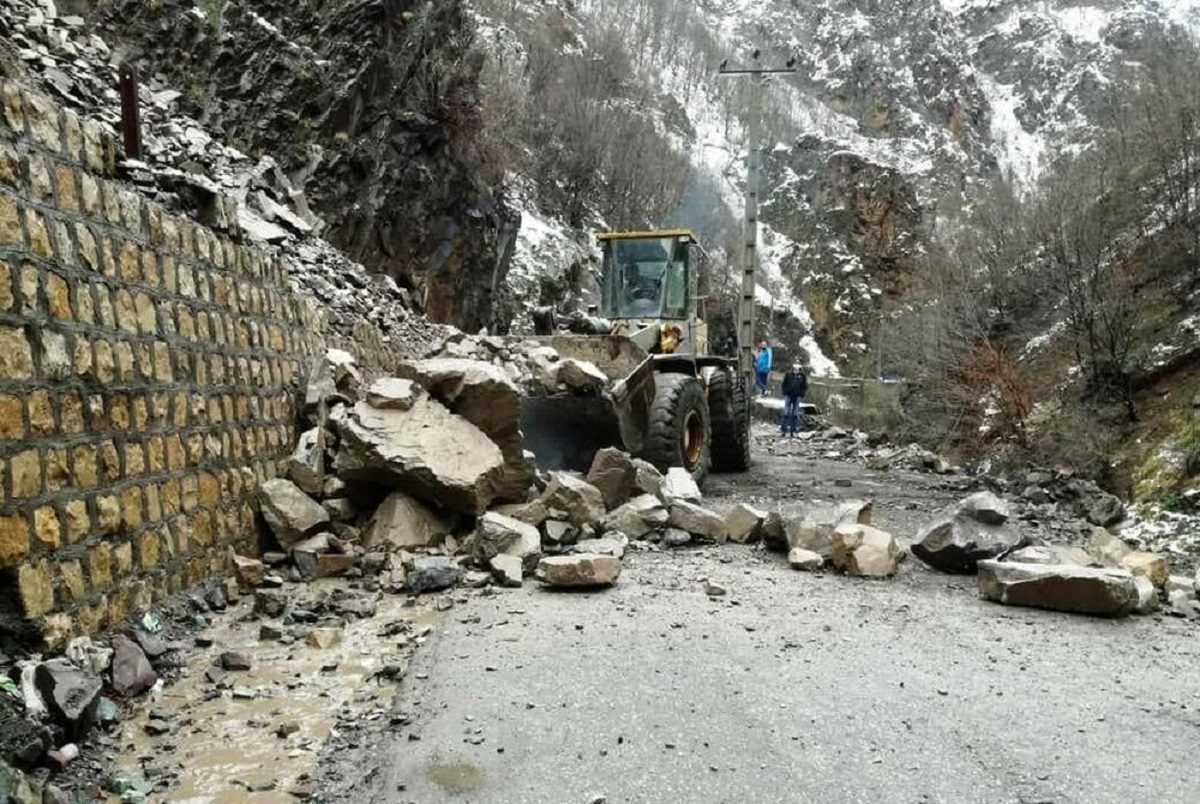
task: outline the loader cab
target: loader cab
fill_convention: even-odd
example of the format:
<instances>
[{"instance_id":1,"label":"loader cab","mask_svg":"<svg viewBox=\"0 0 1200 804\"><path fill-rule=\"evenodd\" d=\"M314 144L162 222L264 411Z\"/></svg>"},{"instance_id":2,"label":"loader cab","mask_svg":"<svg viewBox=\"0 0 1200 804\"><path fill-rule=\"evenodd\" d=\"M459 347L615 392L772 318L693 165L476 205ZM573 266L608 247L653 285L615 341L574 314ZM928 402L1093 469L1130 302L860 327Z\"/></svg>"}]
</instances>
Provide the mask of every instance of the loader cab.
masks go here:
<instances>
[{"instance_id":1,"label":"loader cab","mask_svg":"<svg viewBox=\"0 0 1200 804\"><path fill-rule=\"evenodd\" d=\"M604 318L622 320L686 320L694 317L698 262L695 253L699 247L692 233L686 230L670 230L657 232L605 233L598 235L603 254L600 313Z\"/></svg>"}]
</instances>

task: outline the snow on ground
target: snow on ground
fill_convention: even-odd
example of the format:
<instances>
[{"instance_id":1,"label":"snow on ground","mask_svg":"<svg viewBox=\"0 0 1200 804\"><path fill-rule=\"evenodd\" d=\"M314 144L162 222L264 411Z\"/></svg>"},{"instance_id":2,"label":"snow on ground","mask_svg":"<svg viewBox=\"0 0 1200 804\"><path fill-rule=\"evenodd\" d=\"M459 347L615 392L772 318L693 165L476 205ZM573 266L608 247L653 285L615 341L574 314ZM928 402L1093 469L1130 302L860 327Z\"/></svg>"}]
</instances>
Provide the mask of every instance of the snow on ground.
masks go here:
<instances>
[{"instance_id":1,"label":"snow on ground","mask_svg":"<svg viewBox=\"0 0 1200 804\"><path fill-rule=\"evenodd\" d=\"M1001 150L1001 162L1021 187L1028 190L1033 188L1045 159L1047 147L1045 142L1040 136L1026 131L1016 114L1019 103L1011 86L1001 84L985 74L977 74L978 83L987 98L992 113L990 126L992 137Z\"/></svg>"},{"instance_id":2,"label":"snow on ground","mask_svg":"<svg viewBox=\"0 0 1200 804\"><path fill-rule=\"evenodd\" d=\"M1102 32L1109 19L1109 15L1100 8L1085 6L1076 6L1052 12L1062 29L1071 37L1082 42L1100 43L1102 39Z\"/></svg>"}]
</instances>

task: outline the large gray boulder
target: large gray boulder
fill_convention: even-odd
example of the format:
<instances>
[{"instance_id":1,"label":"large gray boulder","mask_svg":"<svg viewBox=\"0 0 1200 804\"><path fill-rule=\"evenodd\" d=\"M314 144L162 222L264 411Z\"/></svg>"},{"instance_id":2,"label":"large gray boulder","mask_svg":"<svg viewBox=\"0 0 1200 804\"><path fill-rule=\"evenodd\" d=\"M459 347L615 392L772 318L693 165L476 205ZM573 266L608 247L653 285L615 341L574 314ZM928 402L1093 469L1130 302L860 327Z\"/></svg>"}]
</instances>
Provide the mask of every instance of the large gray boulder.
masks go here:
<instances>
[{"instance_id":1,"label":"large gray boulder","mask_svg":"<svg viewBox=\"0 0 1200 804\"><path fill-rule=\"evenodd\" d=\"M299 435L296 447L288 463L288 475L297 486L307 494L318 495L322 493L325 480L324 437L321 428L313 428Z\"/></svg>"},{"instance_id":2,"label":"large gray boulder","mask_svg":"<svg viewBox=\"0 0 1200 804\"><path fill-rule=\"evenodd\" d=\"M436 358L400 364L397 374L418 383L453 413L472 423L498 446L504 458L505 467L497 481L497 494L501 499L517 501L523 499L533 480L536 469L525 458L523 437L520 428L521 393L503 367L477 360L446 358Z\"/></svg>"},{"instance_id":3,"label":"large gray boulder","mask_svg":"<svg viewBox=\"0 0 1200 804\"><path fill-rule=\"evenodd\" d=\"M482 431L466 419L453 414L441 402L421 394L408 410L375 408L364 402L358 403L339 424L340 446L333 466L343 479L373 483L404 491L425 502L448 511L476 515L482 514L499 494L507 469L501 449Z\"/></svg>"},{"instance_id":4,"label":"large gray boulder","mask_svg":"<svg viewBox=\"0 0 1200 804\"><path fill-rule=\"evenodd\" d=\"M979 594L985 599L1009 605L1024 606L1100 616L1121 616L1132 610L1140 600L1134 576L1124 569L1082 567L1075 565L1047 565L983 560L978 563Z\"/></svg>"},{"instance_id":5,"label":"large gray boulder","mask_svg":"<svg viewBox=\"0 0 1200 804\"><path fill-rule=\"evenodd\" d=\"M499 555L511 556L520 560L527 570L533 570L542 552L541 535L538 528L515 519L493 511L487 513L479 519L474 534L475 556L478 563L486 565Z\"/></svg>"},{"instance_id":6,"label":"large gray boulder","mask_svg":"<svg viewBox=\"0 0 1200 804\"><path fill-rule=\"evenodd\" d=\"M435 544L451 532L450 524L437 512L405 493L397 491L388 495L376 511L366 528L363 545L366 549L391 551L395 550L425 547Z\"/></svg>"},{"instance_id":7,"label":"large gray boulder","mask_svg":"<svg viewBox=\"0 0 1200 804\"><path fill-rule=\"evenodd\" d=\"M605 448L597 451L587 476L587 481L601 491L607 509L613 509L628 501L634 489L637 472L631 457L626 453L614 448Z\"/></svg>"},{"instance_id":8,"label":"large gray boulder","mask_svg":"<svg viewBox=\"0 0 1200 804\"><path fill-rule=\"evenodd\" d=\"M660 497L669 505L677 501L683 501L693 503L699 503L702 499L701 491L695 480L687 470L681 467L672 467L667 471L659 492Z\"/></svg>"},{"instance_id":9,"label":"large gray boulder","mask_svg":"<svg viewBox=\"0 0 1200 804\"><path fill-rule=\"evenodd\" d=\"M540 500L548 509L562 511L577 528L595 523L603 519L607 511L601 491L586 481L568 472L553 472L549 483Z\"/></svg>"},{"instance_id":10,"label":"large gray boulder","mask_svg":"<svg viewBox=\"0 0 1200 804\"><path fill-rule=\"evenodd\" d=\"M888 577L896 573L902 552L898 542L891 534L869 525L844 524L838 526L833 532L830 546L831 560L834 567L850 575L862 577Z\"/></svg>"},{"instance_id":11,"label":"large gray boulder","mask_svg":"<svg viewBox=\"0 0 1200 804\"><path fill-rule=\"evenodd\" d=\"M964 574L974 573L979 561L996 557L1019 546L1024 541L1019 531L1008 523L1009 512L1007 504L990 492L979 492L944 511L920 531L912 548L913 554L927 564L944 572Z\"/></svg>"},{"instance_id":12,"label":"large gray boulder","mask_svg":"<svg viewBox=\"0 0 1200 804\"><path fill-rule=\"evenodd\" d=\"M66 732L69 740L77 740L87 732L93 721L102 686L101 677L89 668L79 668L64 657L43 662L37 666L34 676L35 685L45 703L50 714Z\"/></svg>"},{"instance_id":13,"label":"large gray boulder","mask_svg":"<svg viewBox=\"0 0 1200 804\"><path fill-rule=\"evenodd\" d=\"M264 519L281 546L287 548L328 526L330 521L329 514L322 506L307 495L292 481L281 478L276 478L263 483L260 489L260 508Z\"/></svg>"},{"instance_id":14,"label":"large gray boulder","mask_svg":"<svg viewBox=\"0 0 1200 804\"><path fill-rule=\"evenodd\" d=\"M602 521L601 526L603 531L618 531L633 539L639 539L654 531L660 530L667 525L669 518L668 510L657 497L644 493L610 512Z\"/></svg>"},{"instance_id":15,"label":"large gray boulder","mask_svg":"<svg viewBox=\"0 0 1200 804\"><path fill-rule=\"evenodd\" d=\"M123 697L130 697L138 695L152 687L159 678L142 648L125 634L118 633L113 635L111 642L113 653L111 668L111 683L114 691Z\"/></svg>"},{"instance_id":16,"label":"large gray boulder","mask_svg":"<svg viewBox=\"0 0 1200 804\"><path fill-rule=\"evenodd\" d=\"M725 522L729 541L740 544L753 543L761 539L761 527L766 517L765 513L745 503L739 503L725 514Z\"/></svg>"},{"instance_id":17,"label":"large gray boulder","mask_svg":"<svg viewBox=\"0 0 1200 804\"><path fill-rule=\"evenodd\" d=\"M724 519L714 512L698 505L678 498L670 506L668 525L710 542L723 543L727 540L728 531Z\"/></svg>"},{"instance_id":18,"label":"large gray boulder","mask_svg":"<svg viewBox=\"0 0 1200 804\"><path fill-rule=\"evenodd\" d=\"M448 558L440 556L427 556L414 559L412 567L405 576L405 585L408 591L415 594L446 589L458 583L462 576L462 571L458 564Z\"/></svg>"},{"instance_id":19,"label":"large gray boulder","mask_svg":"<svg viewBox=\"0 0 1200 804\"><path fill-rule=\"evenodd\" d=\"M621 561L613 556L581 553L568 555L547 557L540 560L537 569L537 578L548 586L570 588L604 586L613 584L621 572Z\"/></svg>"}]
</instances>

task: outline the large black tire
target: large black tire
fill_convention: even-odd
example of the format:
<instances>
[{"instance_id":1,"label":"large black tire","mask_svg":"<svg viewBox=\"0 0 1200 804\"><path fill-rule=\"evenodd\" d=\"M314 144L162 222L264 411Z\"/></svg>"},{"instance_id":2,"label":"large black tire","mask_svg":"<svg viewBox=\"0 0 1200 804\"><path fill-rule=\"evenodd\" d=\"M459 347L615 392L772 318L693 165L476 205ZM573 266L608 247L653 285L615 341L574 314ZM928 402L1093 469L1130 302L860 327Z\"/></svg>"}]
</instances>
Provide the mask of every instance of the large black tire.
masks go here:
<instances>
[{"instance_id":1,"label":"large black tire","mask_svg":"<svg viewBox=\"0 0 1200 804\"><path fill-rule=\"evenodd\" d=\"M697 378L683 374L659 374L655 376L656 392L650 411L649 429L641 456L663 472L674 467L684 467L700 485L705 481L710 464L711 427L708 404L702 385Z\"/></svg>"},{"instance_id":2,"label":"large black tire","mask_svg":"<svg viewBox=\"0 0 1200 804\"><path fill-rule=\"evenodd\" d=\"M720 472L744 472L750 467L750 456L749 414L745 385L733 371L718 368L711 376L708 389L708 401L711 421L712 437L711 451L713 470Z\"/></svg>"}]
</instances>

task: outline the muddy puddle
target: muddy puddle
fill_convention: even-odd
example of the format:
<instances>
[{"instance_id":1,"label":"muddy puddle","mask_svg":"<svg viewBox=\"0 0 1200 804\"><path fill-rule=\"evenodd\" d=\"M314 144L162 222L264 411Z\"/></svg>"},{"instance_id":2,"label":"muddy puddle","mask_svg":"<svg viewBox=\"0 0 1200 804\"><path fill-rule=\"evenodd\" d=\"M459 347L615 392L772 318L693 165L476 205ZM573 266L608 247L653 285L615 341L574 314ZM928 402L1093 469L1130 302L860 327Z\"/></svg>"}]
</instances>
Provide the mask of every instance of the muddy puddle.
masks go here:
<instances>
[{"instance_id":1,"label":"muddy puddle","mask_svg":"<svg viewBox=\"0 0 1200 804\"><path fill-rule=\"evenodd\" d=\"M279 619L250 619L254 598L248 595L221 615L203 635L214 640L210 647L194 648L185 675L123 726L115 773L152 779L175 768L177 781L167 793L153 792L149 800L209 804L288 801L294 793L303 796L322 744L336 724L340 714L370 718L386 717L393 694L396 668L441 617L427 604L406 607L404 597L383 595L375 617L350 623L342 630L340 642L323 649L306 644L303 626L280 626L298 638L291 644L259 640L261 624L279 625ZM218 684L206 677L216 658L226 651L237 651L251 658L251 670L227 673ZM336 587L330 582L291 588L297 598L311 598ZM409 632L380 637L382 627L401 619L413 623ZM470 785L469 779L449 782Z\"/></svg>"}]
</instances>

